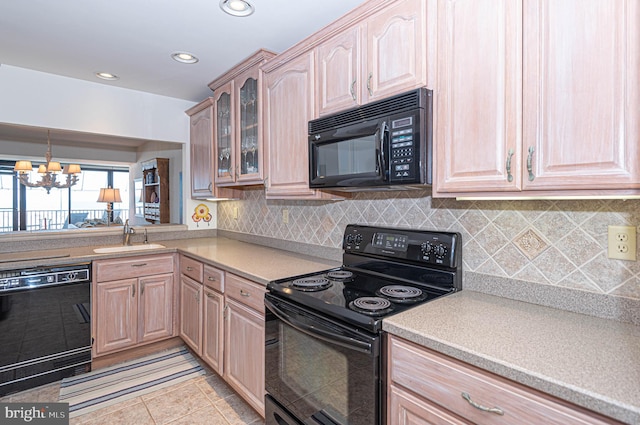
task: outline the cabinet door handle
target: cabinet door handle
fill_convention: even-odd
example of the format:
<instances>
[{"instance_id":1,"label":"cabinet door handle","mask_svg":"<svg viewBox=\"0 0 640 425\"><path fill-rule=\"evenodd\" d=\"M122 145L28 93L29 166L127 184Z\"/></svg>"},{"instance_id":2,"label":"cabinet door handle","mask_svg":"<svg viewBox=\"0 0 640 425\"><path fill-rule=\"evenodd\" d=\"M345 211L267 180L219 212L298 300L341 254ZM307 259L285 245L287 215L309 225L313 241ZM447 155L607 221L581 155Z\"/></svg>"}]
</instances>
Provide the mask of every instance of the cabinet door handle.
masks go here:
<instances>
[{"instance_id":1,"label":"cabinet door handle","mask_svg":"<svg viewBox=\"0 0 640 425\"><path fill-rule=\"evenodd\" d=\"M207 191L210 192L212 191L212 184L214 183L210 182L208 186Z\"/></svg>"},{"instance_id":2,"label":"cabinet door handle","mask_svg":"<svg viewBox=\"0 0 640 425\"><path fill-rule=\"evenodd\" d=\"M140 263L136 264L132 264L131 267L143 267L147 265L147 263Z\"/></svg>"},{"instance_id":3,"label":"cabinet door handle","mask_svg":"<svg viewBox=\"0 0 640 425\"><path fill-rule=\"evenodd\" d=\"M144 292L145 284L143 281L141 284L140 291L140 295L143 296Z\"/></svg>"},{"instance_id":4,"label":"cabinet door handle","mask_svg":"<svg viewBox=\"0 0 640 425\"><path fill-rule=\"evenodd\" d=\"M533 154L535 150L533 146L530 146L528 150L527 164L527 168L529 176L528 177L529 181L533 181L535 178L535 176L532 171L532 160Z\"/></svg>"},{"instance_id":5,"label":"cabinet door handle","mask_svg":"<svg viewBox=\"0 0 640 425\"><path fill-rule=\"evenodd\" d=\"M357 79L357 78L358 77L354 78L350 87L350 93L352 97L353 100L356 101L355 88L356 83Z\"/></svg>"},{"instance_id":6,"label":"cabinet door handle","mask_svg":"<svg viewBox=\"0 0 640 425\"><path fill-rule=\"evenodd\" d=\"M132 286L132 297L136 297L135 296L136 291L135 284L130 285Z\"/></svg>"},{"instance_id":7,"label":"cabinet door handle","mask_svg":"<svg viewBox=\"0 0 640 425\"><path fill-rule=\"evenodd\" d=\"M228 306L229 305L225 305L224 309L223 310L223 319L226 319L227 318Z\"/></svg>"},{"instance_id":8,"label":"cabinet door handle","mask_svg":"<svg viewBox=\"0 0 640 425\"><path fill-rule=\"evenodd\" d=\"M513 158L514 153L513 149L509 149L508 154L508 156L506 162L506 166L507 178L508 182L512 182L513 180L513 176L511 172L512 156Z\"/></svg>"},{"instance_id":9,"label":"cabinet door handle","mask_svg":"<svg viewBox=\"0 0 640 425\"><path fill-rule=\"evenodd\" d=\"M240 291L240 295L245 297L249 297L251 295L250 293L245 291L241 289Z\"/></svg>"},{"instance_id":10,"label":"cabinet door handle","mask_svg":"<svg viewBox=\"0 0 640 425\"><path fill-rule=\"evenodd\" d=\"M466 392L462 392L461 395L470 405L479 410L486 412L493 413L499 415L504 415L504 411L501 409L497 407L489 408L476 403L472 400L470 395Z\"/></svg>"},{"instance_id":11,"label":"cabinet door handle","mask_svg":"<svg viewBox=\"0 0 640 425\"><path fill-rule=\"evenodd\" d=\"M194 296L194 297L197 303L198 301L199 303L199 292L196 292Z\"/></svg>"},{"instance_id":12,"label":"cabinet door handle","mask_svg":"<svg viewBox=\"0 0 640 425\"><path fill-rule=\"evenodd\" d=\"M373 75L371 71L368 76L367 83L367 87L369 95L370 96L374 95L373 94L371 86L371 82Z\"/></svg>"}]
</instances>

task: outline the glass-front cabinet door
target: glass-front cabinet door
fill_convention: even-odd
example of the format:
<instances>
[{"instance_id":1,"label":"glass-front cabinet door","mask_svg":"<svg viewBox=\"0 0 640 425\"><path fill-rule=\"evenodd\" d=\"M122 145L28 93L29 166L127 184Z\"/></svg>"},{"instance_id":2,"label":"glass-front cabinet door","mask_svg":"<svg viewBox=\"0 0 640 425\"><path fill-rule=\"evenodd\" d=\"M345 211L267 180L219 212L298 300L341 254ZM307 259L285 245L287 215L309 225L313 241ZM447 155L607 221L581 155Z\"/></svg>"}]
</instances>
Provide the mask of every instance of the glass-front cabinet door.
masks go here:
<instances>
[{"instance_id":1,"label":"glass-front cabinet door","mask_svg":"<svg viewBox=\"0 0 640 425\"><path fill-rule=\"evenodd\" d=\"M235 182L235 169L234 135L232 97L233 85L232 82L220 88L216 96L215 106L216 144L216 184Z\"/></svg>"},{"instance_id":2,"label":"glass-front cabinet door","mask_svg":"<svg viewBox=\"0 0 640 425\"><path fill-rule=\"evenodd\" d=\"M239 160L239 171L238 180L244 180L260 174L260 167L261 169L258 140L259 142L258 125L258 85L257 79L251 78L247 78L239 89L238 97L239 101Z\"/></svg>"}]
</instances>

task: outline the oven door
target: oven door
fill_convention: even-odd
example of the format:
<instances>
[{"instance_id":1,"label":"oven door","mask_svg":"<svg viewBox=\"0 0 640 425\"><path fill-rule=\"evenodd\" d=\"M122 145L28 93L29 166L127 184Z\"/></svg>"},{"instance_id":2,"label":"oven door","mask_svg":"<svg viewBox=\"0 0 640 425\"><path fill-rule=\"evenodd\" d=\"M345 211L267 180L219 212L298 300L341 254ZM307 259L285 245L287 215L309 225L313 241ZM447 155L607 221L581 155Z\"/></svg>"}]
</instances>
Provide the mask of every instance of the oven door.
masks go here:
<instances>
[{"instance_id":1,"label":"oven door","mask_svg":"<svg viewBox=\"0 0 640 425\"><path fill-rule=\"evenodd\" d=\"M266 425L295 425L302 424L343 425L379 425L381 412L380 337L321 317L314 313L267 293L265 297L266 313L266 350L265 354L266 370L266 404L273 408L267 409Z\"/></svg>"}]
</instances>

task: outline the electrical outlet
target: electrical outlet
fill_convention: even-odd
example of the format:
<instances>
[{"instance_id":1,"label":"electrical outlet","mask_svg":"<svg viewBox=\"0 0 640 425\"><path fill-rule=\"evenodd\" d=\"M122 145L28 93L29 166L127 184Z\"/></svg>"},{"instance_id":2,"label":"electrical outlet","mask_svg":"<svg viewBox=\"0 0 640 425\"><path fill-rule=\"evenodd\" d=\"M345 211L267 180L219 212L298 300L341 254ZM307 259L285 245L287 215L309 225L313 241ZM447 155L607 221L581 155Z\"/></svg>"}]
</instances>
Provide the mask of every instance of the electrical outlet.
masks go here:
<instances>
[{"instance_id":1,"label":"electrical outlet","mask_svg":"<svg viewBox=\"0 0 640 425\"><path fill-rule=\"evenodd\" d=\"M608 226L608 257L614 259L618 259L636 261L636 236L637 228L634 226Z\"/></svg>"},{"instance_id":2,"label":"electrical outlet","mask_svg":"<svg viewBox=\"0 0 640 425\"><path fill-rule=\"evenodd\" d=\"M283 209L282 212L282 221L284 224L288 224L289 222L289 210L287 209Z\"/></svg>"},{"instance_id":3,"label":"electrical outlet","mask_svg":"<svg viewBox=\"0 0 640 425\"><path fill-rule=\"evenodd\" d=\"M239 211L238 207L234 207L233 210L233 217L236 221L238 219L239 215Z\"/></svg>"}]
</instances>

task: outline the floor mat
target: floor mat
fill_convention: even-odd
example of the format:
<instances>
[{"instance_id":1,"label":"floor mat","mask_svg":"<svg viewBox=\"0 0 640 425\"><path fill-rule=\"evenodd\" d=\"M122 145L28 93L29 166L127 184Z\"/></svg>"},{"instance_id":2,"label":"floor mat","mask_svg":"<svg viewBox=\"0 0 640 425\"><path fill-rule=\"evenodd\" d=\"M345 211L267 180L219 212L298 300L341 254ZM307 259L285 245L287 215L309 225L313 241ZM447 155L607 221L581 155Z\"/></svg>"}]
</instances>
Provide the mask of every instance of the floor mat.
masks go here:
<instances>
[{"instance_id":1,"label":"floor mat","mask_svg":"<svg viewBox=\"0 0 640 425\"><path fill-rule=\"evenodd\" d=\"M204 369L184 346L98 370L85 374L63 379L61 383L59 401L69 403L69 416L74 417L112 405L196 377L205 373Z\"/></svg>"}]
</instances>

